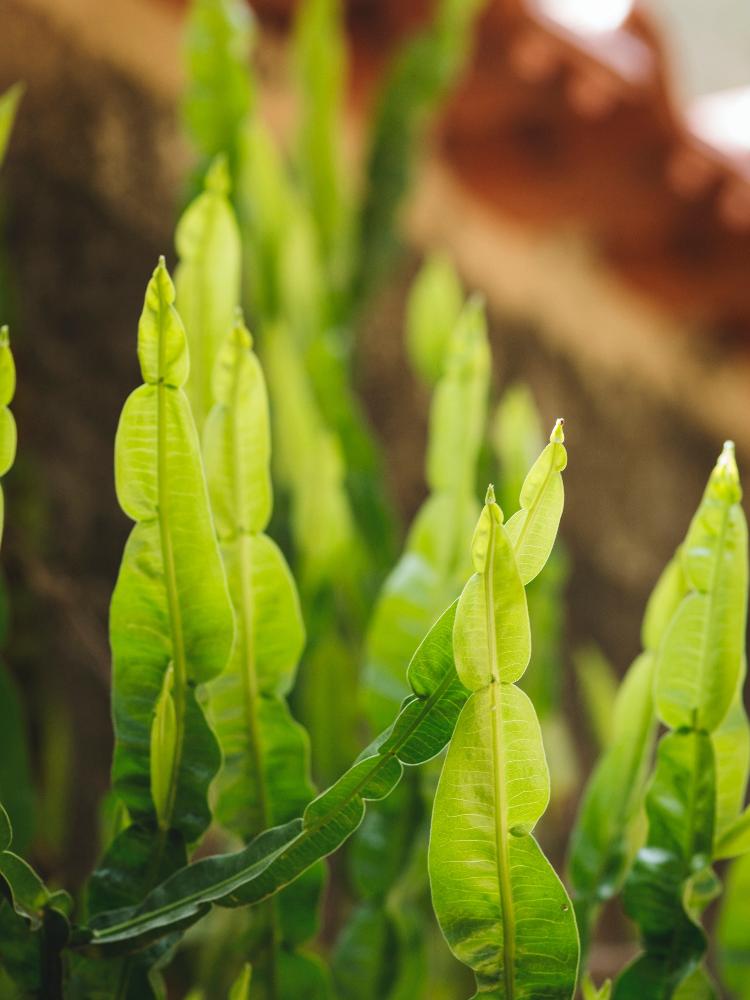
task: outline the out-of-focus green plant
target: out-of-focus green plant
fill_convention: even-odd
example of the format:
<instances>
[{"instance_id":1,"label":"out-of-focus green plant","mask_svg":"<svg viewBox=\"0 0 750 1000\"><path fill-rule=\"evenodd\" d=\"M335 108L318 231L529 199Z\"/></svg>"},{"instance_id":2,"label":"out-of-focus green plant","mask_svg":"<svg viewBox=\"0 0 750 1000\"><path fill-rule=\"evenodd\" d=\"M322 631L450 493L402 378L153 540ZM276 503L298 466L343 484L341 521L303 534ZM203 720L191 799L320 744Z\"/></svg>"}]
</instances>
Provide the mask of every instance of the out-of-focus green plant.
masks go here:
<instances>
[{"instance_id":1,"label":"out-of-focus green plant","mask_svg":"<svg viewBox=\"0 0 750 1000\"><path fill-rule=\"evenodd\" d=\"M357 215L355 237L355 267L352 282L354 302L364 302L383 279L397 247L397 214L410 183L417 148L431 116L456 80L466 61L475 17L483 5L483 0L437 0L430 21L421 31L409 38L395 56L378 97L374 120L368 140L365 192Z\"/></svg>"},{"instance_id":2,"label":"out-of-focus green plant","mask_svg":"<svg viewBox=\"0 0 750 1000\"><path fill-rule=\"evenodd\" d=\"M709 480L706 491L679 553L683 592L660 641L654 667L654 701L658 719L670 729L659 742L655 770L645 799L648 833L627 878L623 898L626 912L638 923L644 951L620 976L613 991L616 999L639 997L669 998L685 988L685 983L710 995L712 988L701 963L708 944L699 917L721 888L711 866L717 852L715 841L716 826L725 826L729 817L717 814L718 760L712 739L731 710L743 673L748 577L746 523L740 502L741 492L732 444L727 443ZM742 802L734 802L732 812L739 811Z\"/></svg>"},{"instance_id":3,"label":"out-of-focus green plant","mask_svg":"<svg viewBox=\"0 0 750 1000\"><path fill-rule=\"evenodd\" d=\"M386 725L408 692L403 665L410 658L420 639L443 608L457 596L469 570L468 548L478 509L475 493L477 461L485 429L490 360L483 306L473 299L457 314L453 331L443 349L443 373L433 392L426 472L429 495L415 518L404 551L380 593L367 634L361 697L365 718L374 732ZM361 902L343 932L336 950L335 974L340 997L368 996L384 998L413 996L424 964L424 898L427 893L424 851L426 811L423 796L432 799L414 772L395 794L370 809L352 846L350 875ZM447 271L445 280L457 284L455 274Z\"/></svg>"},{"instance_id":4,"label":"out-of-focus green plant","mask_svg":"<svg viewBox=\"0 0 750 1000\"><path fill-rule=\"evenodd\" d=\"M314 794L309 775L309 744L306 733L291 716L284 696L289 692L304 641L304 629L294 582L281 552L264 532L271 514L270 431L265 381L247 330L239 317L218 356L214 376L215 404L206 423L203 444L211 504L237 622L237 636L232 656L223 674L211 683L211 716L225 761L216 782L215 815L224 827L248 842L271 826L287 822L299 814ZM315 902L323 875L319 866L301 881L257 909L246 953L255 968L253 988L258 997L325 996L326 988L318 960L295 949L315 931Z\"/></svg>"},{"instance_id":5,"label":"out-of-focus green plant","mask_svg":"<svg viewBox=\"0 0 750 1000\"><path fill-rule=\"evenodd\" d=\"M604 751L611 743L613 738L614 714L619 683L612 664L608 661L599 647L592 643L576 650L574 657L574 666L582 702L592 735L600 752Z\"/></svg>"},{"instance_id":6,"label":"out-of-focus green plant","mask_svg":"<svg viewBox=\"0 0 750 1000\"><path fill-rule=\"evenodd\" d=\"M717 960L722 982L731 992L731 996L737 1000L748 1000L750 996L750 936L747 931L750 924L750 854L745 854L732 863L725 882L725 889L718 918L716 934L717 946Z\"/></svg>"},{"instance_id":7,"label":"out-of-focus green plant","mask_svg":"<svg viewBox=\"0 0 750 1000\"><path fill-rule=\"evenodd\" d=\"M5 156L18 106L24 91L24 84L16 83L0 96L0 167Z\"/></svg>"}]
</instances>

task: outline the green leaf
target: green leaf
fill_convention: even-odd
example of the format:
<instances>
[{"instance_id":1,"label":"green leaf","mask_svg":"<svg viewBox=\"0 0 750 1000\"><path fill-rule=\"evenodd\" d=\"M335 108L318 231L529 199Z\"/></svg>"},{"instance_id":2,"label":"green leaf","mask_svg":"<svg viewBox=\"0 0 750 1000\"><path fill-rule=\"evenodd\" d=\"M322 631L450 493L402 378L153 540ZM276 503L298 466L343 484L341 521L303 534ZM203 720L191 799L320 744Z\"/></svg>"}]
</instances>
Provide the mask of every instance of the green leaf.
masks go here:
<instances>
[{"instance_id":1,"label":"green leaf","mask_svg":"<svg viewBox=\"0 0 750 1000\"><path fill-rule=\"evenodd\" d=\"M738 688L729 710L722 723L711 735L716 763L716 811L715 834L715 857L722 857L718 846L733 827L739 818L745 801L750 769L750 728L743 701L743 694L745 671L743 667Z\"/></svg>"},{"instance_id":2,"label":"green leaf","mask_svg":"<svg viewBox=\"0 0 750 1000\"><path fill-rule=\"evenodd\" d=\"M229 155L232 176L236 170L238 135L253 103L254 97L249 57L252 36L250 11L242 0L192 0L185 36L187 87L183 110L188 129L197 147L207 161L222 153Z\"/></svg>"},{"instance_id":3,"label":"green leaf","mask_svg":"<svg viewBox=\"0 0 750 1000\"><path fill-rule=\"evenodd\" d=\"M583 707L591 730L600 750L606 750L613 740L614 712L617 694L618 678L612 665L597 646L592 644L576 651L574 655L574 663L577 681L581 690Z\"/></svg>"},{"instance_id":4,"label":"green leaf","mask_svg":"<svg viewBox=\"0 0 750 1000\"><path fill-rule=\"evenodd\" d=\"M595 986L590 976L586 974L583 979L581 985L583 1000L610 1000L612 987L611 980L607 979L599 989Z\"/></svg>"},{"instance_id":5,"label":"green leaf","mask_svg":"<svg viewBox=\"0 0 750 1000\"><path fill-rule=\"evenodd\" d=\"M750 1000L750 939L747 930L750 925L750 854L733 862L729 869L723 898L716 928L717 960L723 984L731 990L731 995L738 1000Z\"/></svg>"},{"instance_id":6,"label":"green leaf","mask_svg":"<svg viewBox=\"0 0 750 1000\"><path fill-rule=\"evenodd\" d=\"M251 992L252 966L248 963L245 963L242 970L230 989L228 1000L250 1000Z\"/></svg>"},{"instance_id":7,"label":"green leaf","mask_svg":"<svg viewBox=\"0 0 750 1000\"><path fill-rule=\"evenodd\" d=\"M544 444L544 435L540 417L532 393L524 383L516 383L504 391L496 410L491 429L492 445L500 466L500 479L496 485L498 503L504 511L514 510L528 471L537 458Z\"/></svg>"},{"instance_id":8,"label":"green leaf","mask_svg":"<svg viewBox=\"0 0 750 1000\"><path fill-rule=\"evenodd\" d=\"M14 359L10 347L8 326L1 326L0 331L0 477L5 476L15 461L17 442L17 431L14 417L8 406L15 392L16 379ZM2 537L4 523L4 495L0 485L0 541Z\"/></svg>"},{"instance_id":9,"label":"green leaf","mask_svg":"<svg viewBox=\"0 0 750 1000\"><path fill-rule=\"evenodd\" d=\"M438 0L431 20L424 30L408 38L393 60L378 98L368 142L365 189L357 219L357 267L352 280L352 299L359 303L365 300L384 275L397 243L396 230L398 210L409 185L415 153L427 122L455 80L468 54L474 18L481 6L481 0Z\"/></svg>"},{"instance_id":10,"label":"green leaf","mask_svg":"<svg viewBox=\"0 0 750 1000\"><path fill-rule=\"evenodd\" d=\"M304 630L295 585L281 552L263 532L271 513L270 446L268 404L262 370L251 348L251 337L239 316L220 353L214 379L216 402L205 425L204 442L209 489L237 624L237 637L227 669L211 685L211 715L225 761L215 786L217 791L215 814L222 823L246 842L271 826L287 822L300 813L314 794L309 775L309 745L306 733L292 717L284 697L291 688L304 642ZM250 952L261 990L278 980L288 952L313 933L321 878L318 871L310 898L296 899L293 893L268 902L259 918L265 930L257 935L258 947ZM287 938L283 915L295 910L313 915L310 927L305 927L296 941Z\"/></svg>"},{"instance_id":11,"label":"green leaf","mask_svg":"<svg viewBox=\"0 0 750 1000\"><path fill-rule=\"evenodd\" d=\"M385 725L408 692L404 666L440 610L456 598L469 570L467 550L477 515L477 504L473 494L478 456L484 433L490 361L484 317L479 306L472 302L463 312L451 334L443 362L443 374L435 389L431 410L426 478L431 492L412 525L402 557L384 583L368 629L362 683L362 698L369 723L376 731Z\"/></svg>"},{"instance_id":12,"label":"green leaf","mask_svg":"<svg viewBox=\"0 0 750 1000\"><path fill-rule=\"evenodd\" d=\"M455 270L446 257L435 252L426 260L411 287L406 308L406 339L412 365L424 381L429 385L436 383L443 374L447 351L463 305L462 288Z\"/></svg>"},{"instance_id":13,"label":"green leaf","mask_svg":"<svg viewBox=\"0 0 750 1000\"><path fill-rule=\"evenodd\" d=\"M654 655L646 651L633 662L622 684L616 700L611 744L598 763L586 787L570 841L569 874L584 954L601 904L615 895L621 887L638 845L633 843L643 802L643 797L656 731L652 693L654 670Z\"/></svg>"},{"instance_id":14,"label":"green leaf","mask_svg":"<svg viewBox=\"0 0 750 1000\"><path fill-rule=\"evenodd\" d=\"M25 89L24 83L16 83L3 93L0 97L0 167L4 159L17 109Z\"/></svg>"},{"instance_id":15,"label":"green leaf","mask_svg":"<svg viewBox=\"0 0 750 1000\"><path fill-rule=\"evenodd\" d=\"M298 878L306 869L341 845L361 823L366 801L388 795L399 782L404 765L418 765L432 758L446 746L467 693L455 674L451 645L455 604L442 615L420 645L408 669L413 692L392 726L359 757L347 773L308 806L303 818L265 832L239 853L203 859L185 868L148 895L137 909L120 910L95 918L89 931L79 934L79 942L92 948L110 950L137 947L147 940L191 924L207 912L213 903L228 906L246 905L265 899Z\"/></svg>"},{"instance_id":16,"label":"green leaf","mask_svg":"<svg viewBox=\"0 0 750 1000\"><path fill-rule=\"evenodd\" d=\"M690 914L683 905L690 879L701 875L710 865L712 857L715 796L715 770L711 738L705 732L681 731L667 734L659 744L656 767L646 798L646 807L649 823L647 843L639 852L626 883L623 899L626 912L639 924L645 952L628 967L617 981L614 993L615 1000L649 997L655 1000L666 1000L698 965L706 948L705 934L697 922L697 914Z\"/></svg>"},{"instance_id":17,"label":"green leaf","mask_svg":"<svg viewBox=\"0 0 750 1000\"><path fill-rule=\"evenodd\" d=\"M564 491L562 475L567 463L567 456L564 444L563 421L558 419L550 436L550 442L530 470L521 489L520 500L521 508L507 521L506 530L514 548L519 575L524 586L535 578L547 562L556 536L564 504Z\"/></svg>"},{"instance_id":18,"label":"green leaf","mask_svg":"<svg viewBox=\"0 0 750 1000\"><path fill-rule=\"evenodd\" d=\"M346 48L339 0L309 0L300 6L295 25L294 53L301 101L297 161L302 189L314 220L322 258L326 263L329 287L333 292L342 289L349 265L347 257L351 208L345 191L339 145L346 73Z\"/></svg>"},{"instance_id":19,"label":"green leaf","mask_svg":"<svg viewBox=\"0 0 750 1000\"><path fill-rule=\"evenodd\" d=\"M538 720L528 696L511 683L522 675L529 658L529 624L525 594L510 541L491 487L473 539L472 554L476 570L459 599L454 630L454 648L458 674L472 693L461 714L445 760L435 800L429 851L429 866L433 903L438 920L453 953L475 971L479 995L499 997L572 997L576 985L579 947L573 908L562 885L530 833L549 802L549 778Z\"/></svg>"},{"instance_id":20,"label":"green leaf","mask_svg":"<svg viewBox=\"0 0 750 1000\"><path fill-rule=\"evenodd\" d=\"M232 325L234 311L240 300L241 254L240 233L229 198L229 176L225 157L219 157L213 163L206 176L203 192L187 207L177 226L175 241L180 262L175 275L177 306L186 328L191 362L190 375L185 387L199 433L214 401L212 379L218 353Z\"/></svg>"},{"instance_id":21,"label":"green leaf","mask_svg":"<svg viewBox=\"0 0 750 1000\"><path fill-rule=\"evenodd\" d=\"M11 846L13 835L11 824L7 812L0 802L0 852L7 851Z\"/></svg>"},{"instance_id":22,"label":"green leaf","mask_svg":"<svg viewBox=\"0 0 750 1000\"><path fill-rule=\"evenodd\" d=\"M492 683L512 683L522 676L529 662L531 650L530 631L525 592L516 564L512 542L502 523L502 513L494 501L494 493L490 490L487 501L480 516L472 543L472 557L475 571L460 596L454 636L454 650L458 675L468 690L479 690Z\"/></svg>"},{"instance_id":23,"label":"green leaf","mask_svg":"<svg viewBox=\"0 0 750 1000\"><path fill-rule=\"evenodd\" d=\"M169 820L170 796L175 777L177 742L177 728L175 702L173 697L174 675L173 665L170 665L165 673L162 689L157 702L151 729L150 748L150 767L151 795L160 829L169 829Z\"/></svg>"},{"instance_id":24,"label":"green leaf","mask_svg":"<svg viewBox=\"0 0 750 1000\"><path fill-rule=\"evenodd\" d=\"M116 740L112 783L134 819L156 822L149 767L152 719L169 665L174 669L174 685L176 762L163 821L182 831L189 843L198 838L210 819L205 793L219 763L217 746L197 699L197 685L218 675L226 664L233 643L233 614L211 518L197 436L187 400L181 388L189 368L184 328L173 305L174 289L162 261L149 284L139 328L139 355L145 384L134 391L125 404L117 432L115 467L118 498L124 511L136 522L126 546L111 605L110 638L113 654L113 699Z\"/></svg>"},{"instance_id":25,"label":"green leaf","mask_svg":"<svg viewBox=\"0 0 750 1000\"><path fill-rule=\"evenodd\" d=\"M486 418L490 357L484 309L479 299L472 299L464 307L448 345L443 374L434 391L430 416L430 434L427 453L426 477L431 491L451 493L461 490L473 493L476 462L484 434Z\"/></svg>"},{"instance_id":26,"label":"green leaf","mask_svg":"<svg viewBox=\"0 0 750 1000\"><path fill-rule=\"evenodd\" d=\"M683 726L714 731L726 715L736 691L743 661L745 635L747 580L747 528L740 503L741 493L732 443L728 442L710 478L701 504L692 522L682 549L682 562L688 590L671 622L659 651L655 687L657 710L662 721L674 729Z\"/></svg>"}]
</instances>

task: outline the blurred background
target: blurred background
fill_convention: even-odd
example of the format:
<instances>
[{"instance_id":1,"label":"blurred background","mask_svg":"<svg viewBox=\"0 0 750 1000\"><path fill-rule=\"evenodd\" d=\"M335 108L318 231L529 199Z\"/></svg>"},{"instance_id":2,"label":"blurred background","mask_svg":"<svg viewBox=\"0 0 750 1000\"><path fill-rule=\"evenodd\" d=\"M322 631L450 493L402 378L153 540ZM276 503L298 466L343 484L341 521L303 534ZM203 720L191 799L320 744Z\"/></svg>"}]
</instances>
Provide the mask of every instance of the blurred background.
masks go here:
<instances>
[{"instance_id":1,"label":"blurred background","mask_svg":"<svg viewBox=\"0 0 750 1000\"><path fill-rule=\"evenodd\" d=\"M429 394L412 372L403 342L407 292L424 256L438 250L454 263L465 288L485 296L491 328L494 396L518 381L528 384L545 428L564 415L570 458L562 533L568 558L560 695L574 738L578 788L597 750L574 662L592 644L620 675L639 649L642 610L655 579L681 539L724 438L736 440L741 474L750 474L750 9L742 0L489 0L480 6L461 68L426 111L396 216L398 243L356 323L356 384L384 459L384 474L400 537L426 493L423 473ZM10 596L5 653L30 734L31 766L44 792L36 806L34 855L49 877L75 889L96 858L99 802L107 786L111 747L107 607L129 525L116 504L112 468L113 438L123 399L139 381L134 346L145 283L160 252L174 262L173 232L198 162L183 123L185 4L169 0L0 0L0 91L20 79L27 85L0 181L0 301L11 326L20 380L14 407L19 427L19 459L8 479L7 526L2 555ZM362 184L368 132L384 83L410 44L430 30L433 0L345 0L346 96L337 134L352 187ZM298 100L287 45L295 8L294 0L256 0L252 75L258 112L284 149L294 134ZM562 839L575 807L575 790L558 813Z\"/></svg>"}]
</instances>

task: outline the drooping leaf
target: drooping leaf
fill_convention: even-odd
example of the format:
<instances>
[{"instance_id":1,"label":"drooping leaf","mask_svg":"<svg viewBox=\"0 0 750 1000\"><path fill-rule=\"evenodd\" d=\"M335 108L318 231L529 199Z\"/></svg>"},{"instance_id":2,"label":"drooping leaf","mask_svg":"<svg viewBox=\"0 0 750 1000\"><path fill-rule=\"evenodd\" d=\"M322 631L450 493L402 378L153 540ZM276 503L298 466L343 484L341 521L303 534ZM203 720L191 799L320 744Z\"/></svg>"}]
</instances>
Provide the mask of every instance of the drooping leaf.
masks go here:
<instances>
[{"instance_id":1,"label":"drooping leaf","mask_svg":"<svg viewBox=\"0 0 750 1000\"><path fill-rule=\"evenodd\" d=\"M579 945L573 910L564 888L530 833L549 802L549 778L539 724L530 700L513 682L521 677L530 655L529 625L525 594L510 538L491 488L474 535L472 554L475 570L459 600L453 632L457 674L472 692L460 716L446 758L435 798L429 853L429 866L434 908L445 937L456 956L475 971L479 997L572 997L576 985Z\"/></svg>"},{"instance_id":2,"label":"drooping leaf","mask_svg":"<svg viewBox=\"0 0 750 1000\"><path fill-rule=\"evenodd\" d=\"M440 753L450 738L459 712L468 694L456 676L451 646L455 604L442 615L420 645L408 669L413 695L407 700L392 726L367 748L341 778L307 807L303 818L265 832L238 853L203 859L185 868L148 895L139 907L99 915L78 937L78 944L95 950L128 949L197 921L215 903L226 906L247 905L264 899L290 884L312 865L342 844L361 823L366 801L388 795L400 780L404 765L418 765Z\"/></svg>"}]
</instances>

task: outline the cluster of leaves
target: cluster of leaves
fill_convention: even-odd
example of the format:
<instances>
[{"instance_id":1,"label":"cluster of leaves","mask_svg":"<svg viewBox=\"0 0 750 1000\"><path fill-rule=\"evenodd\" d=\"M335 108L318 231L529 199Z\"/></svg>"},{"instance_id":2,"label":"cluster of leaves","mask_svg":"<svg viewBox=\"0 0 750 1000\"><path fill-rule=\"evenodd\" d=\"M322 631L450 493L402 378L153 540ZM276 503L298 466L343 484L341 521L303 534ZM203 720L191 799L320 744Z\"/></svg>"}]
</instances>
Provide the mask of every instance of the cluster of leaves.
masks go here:
<instances>
[{"instance_id":1,"label":"cluster of leaves","mask_svg":"<svg viewBox=\"0 0 750 1000\"><path fill-rule=\"evenodd\" d=\"M359 204L345 188L334 146L343 95L344 49L335 0L308 0L296 26L295 59L304 99L292 163L285 162L260 120L246 63L253 30L242 5L229 0L195 0L190 23L188 119L204 156L205 177L176 227L177 267L174 284L162 258L148 283L136 341L142 381L124 404L115 444L115 480L120 506L133 523L110 606L115 741L108 841L76 910L68 894L48 888L12 846L12 820L0 809L0 988L35 997L165 997L164 971L179 949L198 951L211 966L190 997L407 999L429 990L425 910L428 893L441 934L480 997L571 999L602 905L619 894L640 936L641 952L611 985L579 981L585 998L713 997L700 914L720 890L713 863L737 856L718 929L726 982L742 990L749 959L741 924L747 905L750 810L743 810L750 766L750 729L742 704L748 544L733 449L726 445L683 543L664 572L645 611L643 649L619 688L608 743L585 791L569 851L569 894L533 835L553 793L545 748L554 747L552 785L564 789L566 733L560 709L559 632L564 556L552 552L563 509L566 454L561 420L543 447L529 397L517 388L501 402L491 435L503 475L479 508L476 483L491 462L486 449L491 361L482 304L463 297L455 274L441 258L428 261L409 299L407 337L414 367L432 391L425 499L391 573L393 534L377 452L354 392L353 324L390 236L414 134L459 67L476 3L439 0L433 24L399 56L382 96L371 144L369 188ZM354 835L347 864L356 903L334 947L332 976L314 945L328 857ZM0 332L0 477L14 462L14 371L6 328ZM4 149L16 94L0 99L0 155ZM360 723L379 734L350 762ZM254 319L260 359L240 308L243 298ZM276 528L296 572L271 536ZM272 521L275 484L282 512Z\"/></svg>"}]
</instances>

